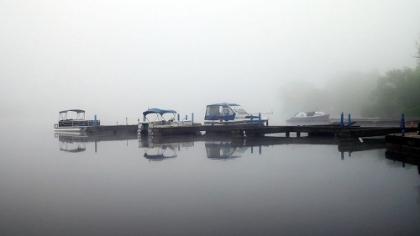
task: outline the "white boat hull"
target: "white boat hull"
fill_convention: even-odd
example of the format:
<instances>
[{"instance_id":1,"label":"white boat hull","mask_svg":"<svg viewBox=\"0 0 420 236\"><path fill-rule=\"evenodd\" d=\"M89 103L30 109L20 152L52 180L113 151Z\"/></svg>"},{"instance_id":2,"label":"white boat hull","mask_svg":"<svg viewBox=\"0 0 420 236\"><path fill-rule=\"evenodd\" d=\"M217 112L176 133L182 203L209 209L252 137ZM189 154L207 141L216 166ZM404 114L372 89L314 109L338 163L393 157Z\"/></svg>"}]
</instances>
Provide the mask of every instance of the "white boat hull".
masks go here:
<instances>
[{"instance_id":1,"label":"white boat hull","mask_svg":"<svg viewBox=\"0 0 420 236\"><path fill-rule=\"evenodd\" d=\"M251 120L249 119L236 119L234 120L227 120L229 121L221 120L223 121L217 120L206 120L204 121L204 125L249 125L251 124ZM259 121L258 119L253 119L252 124L255 126L257 126ZM268 119L261 119L261 125L265 125L268 121Z\"/></svg>"},{"instance_id":2,"label":"white boat hull","mask_svg":"<svg viewBox=\"0 0 420 236\"><path fill-rule=\"evenodd\" d=\"M55 131L58 132L82 132L86 131L87 127L88 126L72 126L62 127L58 127L58 125L55 125L54 128Z\"/></svg>"}]
</instances>

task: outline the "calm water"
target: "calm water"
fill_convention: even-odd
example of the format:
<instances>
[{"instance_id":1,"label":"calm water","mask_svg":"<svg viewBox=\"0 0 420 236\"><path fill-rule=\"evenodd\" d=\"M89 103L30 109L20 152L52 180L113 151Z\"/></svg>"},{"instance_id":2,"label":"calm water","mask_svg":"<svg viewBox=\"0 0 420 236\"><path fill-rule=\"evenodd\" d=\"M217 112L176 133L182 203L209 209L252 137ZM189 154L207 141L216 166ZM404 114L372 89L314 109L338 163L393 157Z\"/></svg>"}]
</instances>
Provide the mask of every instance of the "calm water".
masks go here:
<instances>
[{"instance_id":1,"label":"calm water","mask_svg":"<svg viewBox=\"0 0 420 236\"><path fill-rule=\"evenodd\" d=\"M143 142L133 137L120 140L93 139L54 136L52 129L2 134L0 165L0 235L369 235L417 235L420 231L420 177L416 166L386 159L384 149L345 153L343 159L336 145L286 144L260 147L236 148L228 142L213 141L177 142L169 144L156 144Z\"/></svg>"}]
</instances>

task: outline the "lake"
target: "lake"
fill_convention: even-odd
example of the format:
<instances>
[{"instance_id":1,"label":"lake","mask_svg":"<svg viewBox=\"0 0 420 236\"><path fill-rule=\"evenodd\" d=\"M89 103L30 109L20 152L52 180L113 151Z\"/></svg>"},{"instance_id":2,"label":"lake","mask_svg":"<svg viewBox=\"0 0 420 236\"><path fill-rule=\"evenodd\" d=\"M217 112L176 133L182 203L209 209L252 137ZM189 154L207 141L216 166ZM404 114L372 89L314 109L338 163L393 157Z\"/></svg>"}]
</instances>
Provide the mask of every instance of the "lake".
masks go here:
<instances>
[{"instance_id":1,"label":"lake","mask_svg":"<svg viewBox=\"0 0 420 236\"><path fill-rule=\"evenodd\" d=\"M339 152L337 144L301 144L287 143L276 145L257 145L253 147L234 146L228 139L206 141L176 140L166 143L160 143L135 137L75 137L55 134L51 129L36 129L3 132L1 141L0 174L0 235L369 235L417 235L420 230L420 174L417 166L386 159L384 148L353 152Z\"/></svg>"}]
</instances>

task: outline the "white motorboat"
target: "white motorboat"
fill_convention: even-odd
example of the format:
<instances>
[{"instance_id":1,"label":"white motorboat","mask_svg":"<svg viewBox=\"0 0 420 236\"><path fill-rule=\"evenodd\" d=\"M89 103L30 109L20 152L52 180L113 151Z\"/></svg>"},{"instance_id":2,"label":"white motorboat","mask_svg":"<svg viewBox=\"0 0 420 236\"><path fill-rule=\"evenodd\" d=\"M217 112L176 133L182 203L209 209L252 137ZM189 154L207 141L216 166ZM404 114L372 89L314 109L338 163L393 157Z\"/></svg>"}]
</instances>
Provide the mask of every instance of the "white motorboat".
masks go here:
<instances>
[{"instance_id":1,"label":"white motorboat","mask_svg":"<svg viewBox=\"0 0 420 236\"><path fill-rule=\"evenodd\" d=\"M307 122L314 121L328 121L330 115L325 113L321 111L313 111L309 112L299 112L294 115L294 116L287 120L287 122L292 122L296 121L299 122L303 121L304 122L309 121Z\"/></svg>"}]
</instances>

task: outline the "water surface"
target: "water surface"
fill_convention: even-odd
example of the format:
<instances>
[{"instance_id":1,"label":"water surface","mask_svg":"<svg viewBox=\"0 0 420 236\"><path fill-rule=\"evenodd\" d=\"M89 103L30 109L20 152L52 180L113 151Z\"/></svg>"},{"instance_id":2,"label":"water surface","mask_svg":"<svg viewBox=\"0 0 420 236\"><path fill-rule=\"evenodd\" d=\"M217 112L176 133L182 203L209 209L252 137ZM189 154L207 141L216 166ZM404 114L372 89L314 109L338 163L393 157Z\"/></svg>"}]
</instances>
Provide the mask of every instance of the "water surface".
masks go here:
<instances>
[{"instance_id":1,"label":"water surface","mask_svg":"<svg viewBox=\"0 0 420 236\"><path fill-rule=\"evenodd\" d=\"M0 171L0 234L5 235L368 235L417 235L420 230L420 180L417 166L386 159L384 148L341 154L336 144L289 144L235 148L229 141L184 141L165 143L148 143L133 137L105 138L75 138L55 135L51 130L28 130L4 135L1 144Z\"/></svg>"}]
</instances>

